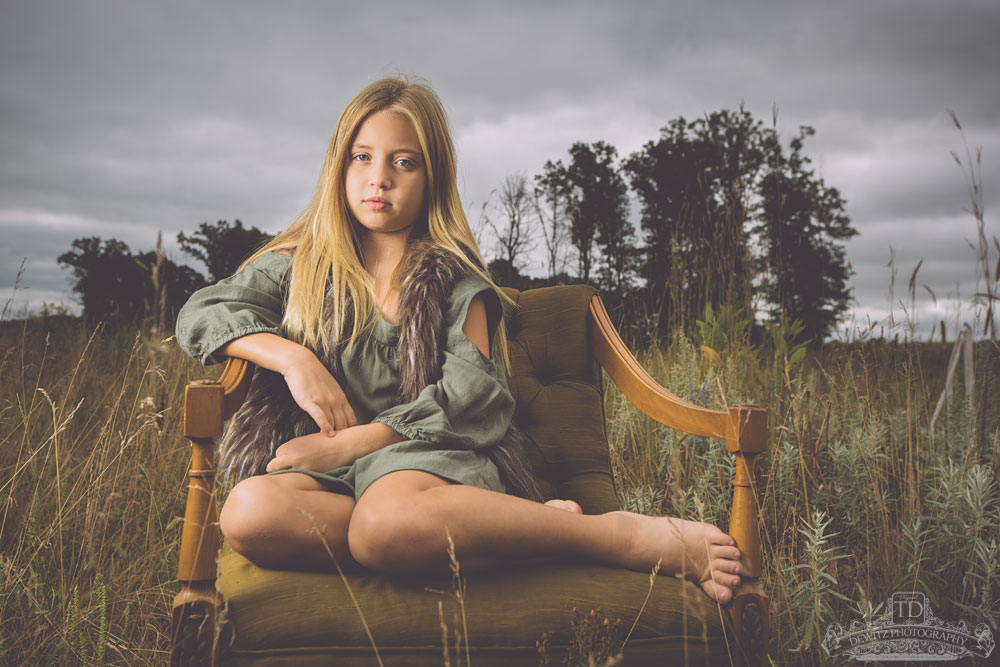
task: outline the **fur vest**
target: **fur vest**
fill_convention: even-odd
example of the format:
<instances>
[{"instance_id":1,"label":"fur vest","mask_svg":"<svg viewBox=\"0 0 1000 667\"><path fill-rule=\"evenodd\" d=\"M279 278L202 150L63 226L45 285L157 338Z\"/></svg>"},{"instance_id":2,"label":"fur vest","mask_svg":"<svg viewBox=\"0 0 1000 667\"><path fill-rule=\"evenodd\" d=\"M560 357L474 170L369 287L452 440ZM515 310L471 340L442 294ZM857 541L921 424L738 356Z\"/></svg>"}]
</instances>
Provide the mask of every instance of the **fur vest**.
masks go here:
<instances>
[{"instance_id":1,"label":"fur vest","mask_svg":"<svg viewBox=\"0 0 1000 667\"><path fill-rule=\"evenodd\" d=\"M403 273L406 277L401 288L398 313L401 324L398 346L400 385L400 403L413 401L424 387L440 379L445 335L444 315L448 298L458 280L468 273L467 267L452 253L434 244L419 242L411 247L404 262ZM226 474L237 479L264 473L267 462L274 457L277 446L295 437L317 432L318 428L312 418L295 403L282 376L278 373L258 367L254 372L247 398L234 416L221 444L220 467ZM487 456L497 465L502 482L512 494L538 501L543 499L527 460L526 451L527 438L511 424L502 442L488 450ZM333 344L327 349L317 351L317 356L334 376L339 376L340 345ZM333 305L328 298L324 311L326 326L330 328L330 341L340 340L340 332L350 328L350 322L341 328L333 320ZM348 301L348 317L353 317L353 304Z\"/></svg>"}]
</instances>

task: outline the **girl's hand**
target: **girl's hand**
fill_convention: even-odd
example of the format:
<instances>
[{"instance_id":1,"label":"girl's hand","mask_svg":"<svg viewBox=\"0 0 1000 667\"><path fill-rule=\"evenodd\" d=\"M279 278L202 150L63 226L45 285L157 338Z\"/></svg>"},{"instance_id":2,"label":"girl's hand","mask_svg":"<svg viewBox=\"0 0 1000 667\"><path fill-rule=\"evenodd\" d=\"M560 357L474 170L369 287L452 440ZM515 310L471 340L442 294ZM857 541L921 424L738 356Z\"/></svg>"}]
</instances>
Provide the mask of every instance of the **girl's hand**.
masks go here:
<instances>
[{"instance_id":1,"label":"girl's hand","mask_svg":"<svg viewBox=\"0 0 1000 667\"><path fill-rule=\"evenodd\" d=\"M294 342L272 333L254 333L232 340L219 350L220 354L246 359L264 368L282 374L297 405L309 414L323 433L332 437L335 431L353 426L357 423L355 415L340 385L317 358L312 351Z\"/></svg>"},{"instance_id":2,"label":"girl's hand","mask_svg":"<svg viewBox=\"0 0 1000 667\"><path fill-rule=\"evenodd\" d=\"M353 463L358 457L352 446L352 438L344 436L349 431L342 431L332 438L320 433L297 437L277 447L275 458L266 465L266 471L271 472L291 468L305 469L317 472L326 472Z\"/></svg>"},{"instance_id":3,"label":"girl's hand","mask_svg":"<svg viewBox=\"0 0 1000 667\"><path fill-rule=\"evenodd\" d=\"M305 348L299 348L303 351L291 361L283 371L283 375L291 394L297 405L310 415L320 429L320 433L332 437L335 432L357 425L356 416L339 384L313 353Z\"/></svg>"},{"instance_id":4,"label":"girl's hand","mask_svg":"<svg viewBox=\"0 0 1000 667\"><path fill-rule=\"evenodd\" d=\"M270 461L266 467L267 473L290 468L297 468L321 472L325 472L351 464L359 458L377 450L405 439L402 435L381 423L371 423L340 430L332 438L319 433L298 437L288 441L277 448L275 458Z\"/></svg>"}]
</instances>

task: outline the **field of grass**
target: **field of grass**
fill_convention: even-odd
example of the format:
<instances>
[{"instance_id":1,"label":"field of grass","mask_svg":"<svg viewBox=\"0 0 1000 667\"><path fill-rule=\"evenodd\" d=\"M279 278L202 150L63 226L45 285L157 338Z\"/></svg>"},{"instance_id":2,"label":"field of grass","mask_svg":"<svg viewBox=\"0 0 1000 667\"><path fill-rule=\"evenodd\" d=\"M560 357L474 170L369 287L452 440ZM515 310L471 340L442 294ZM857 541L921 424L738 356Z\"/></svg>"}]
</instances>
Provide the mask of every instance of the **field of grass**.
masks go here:
<instances>
[{"instance_id":1,"label":"field of grass","mask_svg":"<svg viewBox=\"0 0 1000 667\"><path fill-rule=\"evenodd\" d=\"M976 390L992 398L971 412L959 388L931 432L930 417L940 392L950 349L941 344L874 342L827 346L822 352L797 353L794 347L751 347L745 333L710 322L695 343L680 338L641 355L651 374L680 397L714 408L750 401L766 406L770 412L771 450L760 462L766 588L772 599L771 657L781 665L826 663L820 644L827 625L876 616L893 591L925 591L940 618L987 624L1000 636L1000 487L996 480L1000 464L1000 351L990 341L976 344ZM129 330L90 328L71 318L50 317L0 324L0 495L0 665L165 664L169 647L169 604L178 587L174 581L189 450L179 433L182 386L206 372L174 345ZM727 526L733 464L720 442L675 434L643 417L610 385L606 396L613 465L624 506L635 511L704 519Z\"/></svg>"}]
</instances>

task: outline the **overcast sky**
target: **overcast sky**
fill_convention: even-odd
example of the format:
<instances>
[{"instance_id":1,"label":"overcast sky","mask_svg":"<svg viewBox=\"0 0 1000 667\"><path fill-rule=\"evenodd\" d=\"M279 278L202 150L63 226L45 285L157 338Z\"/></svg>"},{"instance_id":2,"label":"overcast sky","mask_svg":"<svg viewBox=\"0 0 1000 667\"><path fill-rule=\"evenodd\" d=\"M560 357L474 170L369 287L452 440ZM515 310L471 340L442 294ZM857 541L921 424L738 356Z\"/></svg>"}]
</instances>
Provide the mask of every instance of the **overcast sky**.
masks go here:
<instances>
[{"instance_id":1,"label":"overcast sky","mask_svg":"<svg viewBox=\"0 0 1000 667\"><path fill-rule=\"evenodd\" d=\"M964 0L844 0L816 2L413 2L39 2L0 0L0 292L3 304L13 293L18 265L27 259L13 310L37 307L42 301L72 303L67 271L55 262L77 237L121 238L135 250L152 249L158 229L173 260L187 261L176 245L177 231L192 232L200 222L234 218L274 233L289 222L311 196L323 155L341 108L361 87L378 77L400 71L426 77L448 106L458 146L461 193L472 218L505 175L519 170L531 176L549 159L565 158L572 142L606 140L626 156L657 136L660 127L680 115L690 119L739 104L767 123L777 106L779 129L787 141L805 124L817 129L805 148L827 184L840 189L859 236L848 244L857 323L885 319L889 308L890 246L897 266L896 299L904 295L913 267L925 260L916 280L937 295L918 287L915 317L924 331L943 317L953 338L956 324L974 317L966 305L976 288L975 227L962 174L948 153L965 149L946 109L956 112L971 148L983 147L982 175L988 235L1000 235L994 212L1000 197L1000 2Z\"/></svg>"}]
</instances>

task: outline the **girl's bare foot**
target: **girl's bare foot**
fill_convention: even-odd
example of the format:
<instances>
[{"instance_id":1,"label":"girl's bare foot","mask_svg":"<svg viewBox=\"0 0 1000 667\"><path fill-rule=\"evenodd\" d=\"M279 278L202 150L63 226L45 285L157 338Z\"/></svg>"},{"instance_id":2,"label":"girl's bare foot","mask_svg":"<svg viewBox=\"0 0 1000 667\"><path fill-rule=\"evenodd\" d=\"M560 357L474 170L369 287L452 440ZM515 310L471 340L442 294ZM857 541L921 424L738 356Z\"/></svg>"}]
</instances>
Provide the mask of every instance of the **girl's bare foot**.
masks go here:
<instances>
[{"instance_id":1,"label":"girl's bare foot","mask_svg":"<svg viewBox=\"0 0 1000 667\"><path fill-rule=\"evenodd\" d=\"M649 570L661 558L660 573L670 575L680 574L698 583L711 598L720 602L727 602L732 599L733 589L740 584L739 552L732 538L716 527L709 524L666 517L653 517L623 512L614 512L631 524L630 530L628 566L637 569Z\"/></svg>"},{"instance_id":2,"label":"girl's bare foot","mask_svg":"<svg viewBox=\"0 0 1000 667\"><path fill-rule=\"evenodd\" d=\"M576 514L582 514L582 509L576 502L571 500L554 499L544 503L545 505L566 511Z\"/></svg>"}]
</instances>

